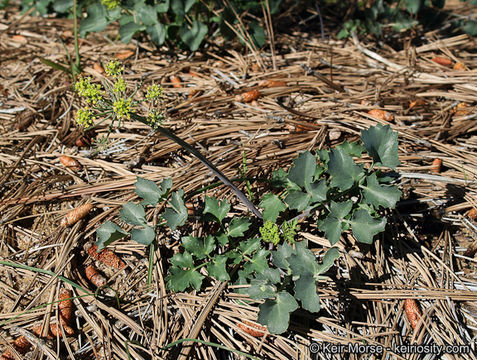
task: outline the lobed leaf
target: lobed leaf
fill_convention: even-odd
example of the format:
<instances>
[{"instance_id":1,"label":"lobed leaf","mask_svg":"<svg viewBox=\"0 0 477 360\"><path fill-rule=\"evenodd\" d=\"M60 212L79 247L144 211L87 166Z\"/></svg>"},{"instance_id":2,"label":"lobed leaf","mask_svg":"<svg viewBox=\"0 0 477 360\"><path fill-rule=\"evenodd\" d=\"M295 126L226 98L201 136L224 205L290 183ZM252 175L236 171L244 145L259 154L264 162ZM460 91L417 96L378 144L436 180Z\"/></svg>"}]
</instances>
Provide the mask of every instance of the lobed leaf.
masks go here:
<instances>
[{"instance_id":1,"label":"lobed leaf","mask_svg":"<svg viewBox=\"0 0 477 360\"><path fill-rule=\"evenodd\" d=\"M274 194L268 193L263 198L259 205L260 208L264 209L262 214L264 221L268 220L272 222L276 222L276 218L277 219L280 212L286 210L286 205L281 201L279 197Z\"/></svg>"},{"instance_id":2,"label":"lobed leaf","mask_svg":"<svg viewBox=\"0 0 477 360\"><path fill-rule=\"evenodd\" d=\"M394 169L400 164L398 157L398 136L397 132L394 132L389 125L384 126L379 124L361 132L361 139L368 153L373 159L374 163Z\"/></svg>"},{"instance_id":3,"label":"lobed leaf","mask_svg":"<svg viewBox=\"0 0 477 360\"><path fill-rule=\"evenodd\" d=\"M275 300L268 300L259 307L258 323L267 326L270 333L277 334L284 333L287 329L289 324L290 314L298 308L298 304L293 296L287 292L283 291L278 293Z\"/></svg>"},{"instance_id":4,"label":"lobed leaf","mask_svg":"<svg viewBox=\"0 0 477 360\"><path fill-rule=\"evenodd\" d=\"M110 244L128 235L122 228L115 224L110 221L107 221L99 227L96 231L97 238L96 242L95 242L98 248L98 251L102 250Z\"/></svg>"},{"instance_id":5,"label":"lobed leaf","mask_svg":"<svg viewBox=\"0 0 477 360\"><path fill-rule=\"evenodd\" d=\"M294 166L290 170L288 175L288 179L293 182L302 187L311 182L312 179L315 172L316 162L316 158L308 151L300 153L298 157L294 160Z\"/></svg>"},{"instance_id":6,"label":"lobed leaf","mask_svg":"<svg viewBox=\"0 0 477 360\"><path fill-rule=\"evenodd\" d=\"M156 235L154 230L151 226L146 226L142 229L132 229L131 232L131 239L141 244L147 245L151 244L154 240Z\"/></svg>"},{"instance_id":7,"label":"lobed leaf","mask_svg":"<svg viewBox=\"0 0 477 360\"><path fill-rule=\"evenodd\" d=\"M385 230L386 218L376 219L370 216L366 210L359 209L354 212L353 217L350 221L351 227L353 234L358 242L370 244L373 242L373 236Z\"/></svg>"},{"instance_id":8,"label":"lobed leaf","mask_svg":"<svg viewBox=\"0 0 477 360\"><path fill-rule=\"evenodd\" d=\"M143 226L147 224L145 217L145 212L143 206L136 204L132 202L128 202L122 206L122 208L120 211L120 216L122 220L130 224L139 226Z\"/></svg>"},{"instance_id":9,"label":"lobed leaf","mask_svg":"<svg viewBox=\"0 0 477 360\"><path fill-rule=\"evenodd\" d=\"M319 298L317 292L316 282L312 274L308 273L308 274L301 275L299 279L295 281L294 291L295 293L295 298L301 301L302 305L304 309L314 313L318 312L321 308Z\"/></svg>"},{"instance_id":10,"label":"lobed leaf","mask_svg":"<svg viewBox=\"0 0 477 360\"><path fill-rule=\"evenodd\" d=\"M204 214L209 213L215 216L221 223L224 218L225 218L230 209L230 206L226 200L224 200L220 202L214 197L207 197L206 195L205 200L205 207L203 212Z\"/></svg>"},{"instance_id":11,"label":"lobed leaf","mask_svg":"<svg viewBox=\"0 0 477 360\"><path fill-rule=\"evenodd\" d=\"M173 230L180 226L184 225L187 219L188 215L187 209L184 203L183 198L184 191L181 188L179 191L172 193L171 199L169 203L172 206L169 208L167 208L162 216L166 221L168 226Z\"/></svg>"},{"instance_id":12,"label":"lobed leaf","mask_svg":"<svg viewBox=\"0 0 477 360\"><path fill-rule=\"evenodd\" d=\"M228 236L233 237L237 237L244 236L244 232L247 231L251 224L249 220L247 218L243 217L234 217L230 223L228 229Z\"/></svg>"},{"instance_id":13,"label":"lobed leaf","mask_svg":"<svg viewBox=\"0 0 477 360\"><path fill-rule=\"evenodd\" d=\"M230 277L227 271L226 267L226 263L228 259L229 258L225 255L216 255L212 260L207 266L208 275L220 281L226 281L230 280Z\"/></svg>"},{"instance_id":14,"label":"lobed leaf","mask_svg":"<svg viewBox=\"0 0 477 360\"><path fill-rule=\"evenodd\" d=\"M401 198L402 192L395 186L380 185L377 179L376 174L372 174L366 177L366 186L360 185L363 190L364 199L371 204L377 208L381 206L385 208L395 208L397 202Z\"/></svg>"},{"instance_id":15,"label":"lobed leaf","mask_svg":"<svg viewBox=\"0 0 477 360\"><path fill-rule=\"evenodd\" d=\"M338 147L334 149L330 152L330 159L328 163L328 171L332 177L331 182L331 186L337 187L341 190L346 190L352 187L355 182L362 176L363 172L362 167L355 164L353 160L343 149Z\"/></svg>"}]
</instances>

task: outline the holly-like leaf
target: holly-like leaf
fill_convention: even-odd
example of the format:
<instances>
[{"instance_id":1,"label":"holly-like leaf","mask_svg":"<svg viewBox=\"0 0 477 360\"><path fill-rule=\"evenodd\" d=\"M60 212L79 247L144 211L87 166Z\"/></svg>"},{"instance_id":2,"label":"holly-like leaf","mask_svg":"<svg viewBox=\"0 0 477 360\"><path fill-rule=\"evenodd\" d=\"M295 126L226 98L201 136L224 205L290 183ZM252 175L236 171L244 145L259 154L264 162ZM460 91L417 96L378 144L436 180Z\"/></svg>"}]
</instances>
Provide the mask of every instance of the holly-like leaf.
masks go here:
<instances>
[{"instance_id":1,"label":"holly-like leaf","mask_svg":"<svg viewBox=\"0 0 477 360\"><path fill-rule=\"evenodd\" d=\"M217 234L216 232L216 238L218 242L221 246L224 246L229 243L229 239L228 236L221 231Z\"/></svg>"},{"instance_id":2,"label":"holly-like leaf","mask_svg":"<svg viewBox=\"0 0 477 360\"><path fill-rule=\"evenodd\" d=\"M207 266L208 275L220 281L226 281L230 280L230 277L227 271L226 267L226 263L228 259L228 257L224 255L216 255L210 263Z\"/></svg>"},{"instance_id":3,"label":"holly-like leaf","mask_svg":"<svg viewBox=\"0 0 477 360\"><path fill-rule=\"evenodd\" d=\"M154 44L158 45L162 45L164 43L166 35L166 29L164 25L160 22L157 22L152 25L148 26L147 26L146 30Z\"/></svg>"},{"instance_id":4,"label":"holly-like leaf","mask_svg":"<svg viewBox=\"0 0 477 360\"><path fill-rule=\"evenodd\" d=\"M182 292L191 286L197 290L201 288L202 283L204 276L200 274L200 272L194 269L185 270L177 267L172 267L166 279L166 285L168 289L177 292Z\"/></svg>"},{"instance_id":5,"label":"holly-like leaf","mask_svg":"<svg viewBox=\"0 0 477 360\"><path fill-rule=\"evenodd\" d=\"M264 272L258 273L256 275L255 279L266 281L272 284L277 284L281 282L280 270L272 268L268 268L263 271Z\"/></svg>"},{"instance_id":6,"label":"holly-like leaf","mask_svg":"<svg viewBox=\"0 0 477 360\"><path fill-rule=\"evenodd\" d=\"M305 185L306 192L307 190L308 194L310 194L313 202L321 202L326 200L327 198L328 187L325 180L321 180Z\"/></svg>"},{"instance_id":7,"label":"holly-like leaf","mask_svg":"<svg viewBox=\"0 0 477 360\"><path fill-rule=\"evenodd\" d=\"M305 209L310 203L311 197L312 196L307 193L305 193L301 191L291 190L285 199L285 201L288 205L290 209L295 209L299 211L301 211Z\"/></svg>"},{"instance_id":8,"label":"holly-like leaf","mask_svg":"<svg viewBox=\"0 0 477 360\"><path fill-rule=\"evenodd\" d=\"M134 35L139 32L144 30L146 26L142 26L138 24L133 21L132 21L120 26L119 32L121 39L122 43L129 43Z\"/></svg>"},{"instance_id":9,"label":"holly-like leaf","mask_svg":"<svg viewBox=\"0 0 477 360\"><path fill-rule=\"evenodd\" d=\"M284 333L287 329L289 324L290 314L298 308L298 304L293 296L287 292L283 291L278 293L275 300L266 300L259 308L258 322L263 325L266 325L270 333L277 334Z\"/></svg>"},{"instance_id":10,"label":"holly-like leaf","mask_svg":"<svg viewBox=\"0 0 477 360\"><path fill-rule=\"evenodd\" d=\"M332 200L330 208L330 213L324 220L319 223L319 229L325 232L325 237L329 240L331 245L333 245L339 241L342 232L344 228L343 220L349 213L353 205L352 200L347 200L349 201L337 203Z\"/></svg>"},{"instance_id":11,"label":"holly-like leaf","mask_svg":"<svg viewBox=\"0 0 477 360\"><path fill-rule=\"evenodd\" d=\"M281 201L279 197L274 194L268 193L263 198L259 205L260 208L264 209L262 215L264 220L266 221L268 220L275 223L278 216L280 212L286 210L286 205Z\"/></svg>"},{"instance_id":12,"label":"holly-like leaf","mask_svg":"<svg viewBox=\"0 0 477 360\"><path fill-rule=\"evenodd\" d=\"M138 177L135 186L135 191L138 196L144 199L140 204L147 205L156 205L160 198L166 193L168 189L162 189L153 181ZM165 180L164 179L163 184Z\"/></svg>"},{"instance_id":13,"label":"holly-like leaf","mask_svg":"<svg viewBox=\"0 0 477 360\"><path fill-rule=\"evenodd\" d=\"M397 202L401 197L402 193L396 186L380 185L376 177L376 174L372 174L366 177L366 186L360 186L363 190L364 197L366 201L376 207L381 206L385 208L395 208Z\"/></svg>"},{"instance_id":14,"label":"holly-like leaf","mask_svg":"<svg viewBox=\"0 0 477 360\"><path fill-rule=\"evenodd\" d=\"M277 290L276 286L272 284L262 280L251 279L251 286L245 291L251 298L255 300L259 300L273 298L277 295Z\"/></svg>"},{"instance_id":15,"label":"holly-like leaf","mask_svg":"<svg viewBox=\"0 0 477 360\"><path fill-rule=\"evenodd\" d=\"M334 247L330 249L329 249L323 258L322 263L318 265L316 274L322 274L326 272L333 265L335 260L340 257L340 254L338 248Z\"/></svg>"},{"instance_id":16,"label":"holly-like leaf","mask_svg":"<svg viewBox=\"0 0 477 360\"><path fill-rule=\"evenodd\" d=\"M147 245L151 244L154 240L156 235L154 230L151 226L146 226L142 229L132 229L131 232L131 239L141 244Z\"/></svg>"},{"instance_id":17,"label":"holly-like leaf","mask_svg":"<svg viewBox=\"0 0 477 360\"><path fill-rule=\"evenodd\" d=\"M316 158L308 151L300 153L298 157L294 160L294 165L289 172L288 179L301 187L305 187L305 184L310 183L315 172L316 162Z\"/></svg>"},{"instance_id":18,"label":"holly-like leaf","mask_svg":"<svg viewBox=\"0 0 477 360\"><path fill-rule=\"evenodd\" d=\"M195 51L198 49L208 30L206 25L200 21L194 20L190 29L185 25L179 29L179 35L183 42L188 46L191 51Z\"/></svg>"},{"instance_id":19,"label":"holly-like leaf","mask_svg":"<svg viewBox=\"0 0 477 360\"><path fill-rule=\"evenodd\" d=\"M256 251L260 248L260 238L253 238L246 241L241 241L238 247L240 251L243 255L247 255L251 254Z\"/></svg>"},{"instance_id":20,"label":"holly-like leaf","mask_svg":"<svg viewBox=\"0 0 477 360\"><path fill-rule=\"evenodd\" d=\"M373 236L385 230L386 218L382 218L378 219L373 218L364 210L360 209L354 212L353 217L350 221L351 227L353 234L358 242L370 244L373 242Z\"/></svg>"},{"instance_id":21,"label":"holly-like leaf","mask_svg":"<svg viewBox=\"0 0 477 360\"><path fill-rule=\"evenodd\" d=\"M374 163L394 169L400 164L398 157L398 133L393 131L389 125L384 126L380 124L376 126L371 127L367 130L361 131L361 138L366 149L369 154L373 159Z\"/></svg>"},{"instance_id":22,"label":"holly-like leaf","mask_svg":"<svg viewBox=\"0 0 477 360\"><path fill-rule=\"evenodd\" d=\"M214 250L215 246L215 239L212 235L208 235L204 240L191 236L185 236L181 238L182 245L189 253L193 254L195 258L200 260L205 258Z\"/></svg>"},{"instance_id":23,"label":"holly-like leaf","mask_svg":"<svg viewBox=\"0 0 477 360\"><path fill-rule=\"evenodd\" d=\"M171 199L169 203L172 206L169 208L167 208L162 216L166 221L168 226L173 230L180 226L184 225L187 219L188 214L187 209L184 203L183 198L184 191L181 188L179 191L172 193Z\"/></svg>"},{"instance_id":24,"label":"holly-like leaf","mask_svg":"<svg viewBox=\"0 0 477 360\"><path fill-rule=\"evenodd\" d=\"M137 19L145 25L148 26L152 25L156 23L157 23L157 15L155 10L153 6L145 4L141 2L136 2L134 8L136 15Z\"/></svg>"},{"instance_id":25,"label":"holly-like leaf","mask_svg":"<svg viewBox=\"0 0 477 360\"><path fill-rule=\"evenodd\" d=\"M233 237L238 237L243 236L245 231L247 231L251 224L249 220L248 219L243 217L238 217L240 218L233 218L229 225L228 230L228 236Z\"/></svg>"},{"instance_id":26,"label":"holly-like leaf","mask_svg":"<svg viewBox=\"0 0 477 360\"><path fill-rule=\"evenodd\" d=\"M105 29L107 24L106 13L106 9L101 3L97 2L88 7L87 12L87 17L81 21L80 26L79 32L81 37L85 37L88 33L101 31Z\"/></svg>"},{"instance_id":27,"label":"holly-like leaf","mask_svg":"<svg viewBox=\"0 0 477 360\"><path fill-rule=\"evenodd\" d=\"M362 152L365 151L365 148L357 142L352 142L344 141L343 143L336 147L342 149L349 155L353 157L361 157Z\"/></svg>"},{"instance_id":28,"label":"holly-like leaf","mask_svg":"<svg viewBox=\"0 0 477 360\"><path fill-rule=\"evenodd\" d=\"M341 148L336 148L331 151L330 155L330 159L328 163L328 171L332 177L331 182L331 186L337 187L341 190L346 190L352 187L355 182L359 179L363 172L361 167L355 164L352 158Z\"/></svg>"},{"instance_id":29,"label":"holly-like leaf","mask_svg":"<svg viewBox=\"0 0 477 360\"><path fill-rule=\"evenodd\" d=\"M203 212L204 214L209 213L215 216L219 221L220 222L224 219L230 209L230 206L226 200L224 200L220 202L214 197L207 197L206 195L205 200L205 207Z\"/></svg>"},{"instance_id":30,"label":"holly-like leaf","mask_svg":"<svg viewBox=\"0 0 477 360\"><path fill-rule=\"evenodd\" d=\"M307 248L304 242L297 242L295 246L295 250L290 256L287 260L289 264L294 276L301 276L307 274L311 274L313 275L317 274L318 264L316 260L315 256L312 251Z\"/></svg>"},{"instance_id":31,"label":"holly-like leaf","mask_svg":"<svg viewBox=\"0 0 477 360\"><path fill-rule=\"evenodd\" d=\"M145 217L145 212L143 206L136 204L132 202L129 202L124 205L120 211L120 216L122 220L130 224L139 226L143 226L147 224Z\"/></svg>"},{"instance_id":32,"label":"holly-like leaf","mask_svg":"<svg viewBox=\"0 0 477 360\"><path fill-rule=\"evenodd\" d=\"M305 274L301 275L299 279L295 281L294 291L295 293L295 298L300 300L304 309L314 313L318 312L320 309L320 302L318 297L317 292L316 282L312 274Z\"/></svg>"},{"instance_id":33,"label":"holly-like leaf","mask_svg":"<svg viewBox=\"0 0 477 360\"><path fill-rule=\"evenodd\" d=\"M266 269L268 268L268 263L267 256L269 255L269 251L268 251L264 249L259 249L255 254L244 266L244 271L252 272L254 271L258 273L262 272Z\"/></svg>"},{"instance_id":34,"label":"holly-like leaf","mask_svg":"<svg viewBox=\"0 0 477 360\"><path fill-rule=\"evenodd\" d=\"M290 257L293 252L293 248L287 243L286 243L279 245L277 251L273 251L272 254L272 263L276 266L282 269L287 270L291 267L290 266L287 259Z\"/></svg>"},{"instance_id":35,"label":"holly-like leaf","mask_svg":"<svg viewBox=\"0 0 477 360\"><path fill-rule=\"evenodd\" d=\"M97 238L96 242L95 242L97 246L99 251L106 247L110 244L128 235L122 228L115 224L110 221L107 221L96 230Z\"/></svg>"},{"instance_id":36,"label":"holly-like leaf","mask_svg":"<svg viewBox=\"0 0 477 360\"><path fill-rule=\"evenodd\" d=\"M192 256L189 252L185 251L183 252L185 253L178 253L173 256L170 261L174 266L182 268L192 268L194 264Z\"/></svg>"}]
</instances>

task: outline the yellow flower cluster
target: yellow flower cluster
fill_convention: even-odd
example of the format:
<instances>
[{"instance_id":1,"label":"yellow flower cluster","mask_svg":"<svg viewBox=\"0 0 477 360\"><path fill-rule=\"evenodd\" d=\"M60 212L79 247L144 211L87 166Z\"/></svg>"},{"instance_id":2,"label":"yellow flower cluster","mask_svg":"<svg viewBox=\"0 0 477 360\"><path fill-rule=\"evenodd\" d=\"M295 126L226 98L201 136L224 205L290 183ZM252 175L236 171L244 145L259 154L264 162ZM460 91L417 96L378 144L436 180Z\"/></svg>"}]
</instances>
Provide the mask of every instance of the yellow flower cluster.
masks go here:
<instances>
[{"instance_id":1,"label":"yellow flower cluster","mask_svg":"<svg viewBox=\"0 0 477 360\"><path fill-rule=\"evenodd\" d=\"M116 77L120 75L124 71L124 67L119 61L115 60L116 61L110 61L107 65L106 63L105 71L108 76Z\"/></svg>"},{"instance_id":2,"label":"yellow flower cluster","mask_svg":"<svg viewBox=\"0 0 477 360\"><path fill-rule=\"evenodd\" d=\"M105 6L106 6L108 10L111 10L116 8L120 3L120 1L118 0L101 0L101 3Z\"/></svg>"},{"instance_id":3,"label":"yellow flower cluster","mask_svg":"<svg viewBox=\"0 0 477 360\"><path fill-rule=\"evenodd\" d=\"M148 101L152 101L156 100L162 96L163 92L163 88L157 85L158 84L153 84L148 87L147 90L145 97Z\"/></svg>"},{"instance_id":4,"label":"yellow flower cluster","mask_svg":"<svg viewBox=\"0 0 477 360\"><path fill-rule=\"evenodd\" d=\"M86 108L79 109L76 114L76 122L80 125L85 127L86 128L91 126L94 124L95 116L94 118L93 113L88 107L84 107Z\"/></svg>"},{"instance_id":5,"label":"yellow flower cluster","mask_svg":"<svg viewBox=\"0 0 477 360\"><path fill-rule=\"evenodd\" d=\"M89 77L85 78L81 77L75 84L74 87L76 92L81 96L86 98L86 102L89 103L95 104L103 98L103 93L101 90L101 84L91 84L91 78Z\"/></svg>"},{"instance_id":6,"label":"yellow flower cluster","mask_svg":"<svg viewBox=\"0 0 477 360\"><path fill-rule=\"evenodd\" d=\"M114 102L113 106L113 110L119 120L126 119L130 120L130 117L132 101L131 99L127 99L121 98Z\"/></svg>"}]
</instances>

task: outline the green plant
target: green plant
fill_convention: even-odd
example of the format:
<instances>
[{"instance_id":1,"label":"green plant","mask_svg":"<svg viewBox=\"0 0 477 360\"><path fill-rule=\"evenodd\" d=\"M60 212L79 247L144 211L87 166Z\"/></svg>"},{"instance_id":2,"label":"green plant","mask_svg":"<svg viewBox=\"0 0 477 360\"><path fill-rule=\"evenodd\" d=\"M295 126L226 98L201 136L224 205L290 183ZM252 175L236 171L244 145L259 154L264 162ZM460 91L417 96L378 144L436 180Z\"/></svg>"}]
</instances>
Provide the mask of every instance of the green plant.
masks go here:
<instances>
[{"instance_id":1,"label":"green plant","mask_svg":"<svg viewBox=\"0 0 477 360\"><path fill-rule=\"evenodd\" d=\"M264 195L259 205L263 210L264 225L256 227L253 220L245 216L229 216L231 207L227 201L206 196L200 219L204 232L201 237L190 235L181 237L181 250L170 259L171 266L166 277L167 289L179 292L191 288L199 290L212 279L250 286L244 290L252 299L265 301L260 306L258 321L274 333L283 333L288 327L290 314L299 308L315 313L321 309L317 291L317 283L340 255L336 248L329 249L319 263L313 252L307 248L305 241L296 241L299 219L304 219L314 212L319 212L316 218L319 230L325 233L332 246L339 240L342 232L350 230L358 242L371 244L374 236L385 230L386 220L380 213L383 208L394 208L401 195L396 186L388 184L392 179L383 172L383 168L395 169L399 162L397 154L397 134L388 126L377 125L361 132L362 144L345 142L331 150L317 150L315 154L307 151L300 154L288 172L280 169L274 173L272 183L284 192L279 196L270 192ZM130 234L133 239L143 244L149 244L154 240L155 232L146 222L144 206L155 205L169 197L170 180L164 180L160 187L148 180L138 179L135 192L144 200L137 204L131 202L126 204L121 211L121 220L142 229L133 229ZM187 210L183 198L183 191L179 190L170 196L167 207L161 217L164 221L158 225L167 224L172 230L187 223ZM114 224L108 223L98 229L98 247L102 247L127 234ZM367 167L356 163L353 157L360 158L366 151L372 160ZM290 221L283 218L295 215Z\"/></svg>"},{"instance_id":2,"label":"green plant","mask_svg":"<svg viewBox=\"0 0 477 360\"><path fill-rule=\"evenodd\" d=\"M131 0L127 1L111 0L78 0L77 8L79 12L86 12L86 16L81 22L79 31L82 37L90 33L104 30L109 23L119 22L119 36L123 42L128 43L135 36L139 34L147 34L152 42L157 45L162 45L166 40L175 45L184 45L192 51L197 50L208 34L212 34L217 30L228 39L235 37L235 33L229 27L236 23L238 15L249 13L255 16L261 16L261 6L260 2L248 0L218 0L206 2L195 0ZM68 16L70 10L73 6L73 0L42 0L38 1L22 0L22 5L24 10L34 7L40 15L53 14L60 16ZM250 34L255 44L260 47L265 44L265 34L263 29L255 19L246 22ZM272 15L277 12L282 0L268 0ZM3 8L8 4L8 0L4 0Z\"/></svg>"}]
</instances>

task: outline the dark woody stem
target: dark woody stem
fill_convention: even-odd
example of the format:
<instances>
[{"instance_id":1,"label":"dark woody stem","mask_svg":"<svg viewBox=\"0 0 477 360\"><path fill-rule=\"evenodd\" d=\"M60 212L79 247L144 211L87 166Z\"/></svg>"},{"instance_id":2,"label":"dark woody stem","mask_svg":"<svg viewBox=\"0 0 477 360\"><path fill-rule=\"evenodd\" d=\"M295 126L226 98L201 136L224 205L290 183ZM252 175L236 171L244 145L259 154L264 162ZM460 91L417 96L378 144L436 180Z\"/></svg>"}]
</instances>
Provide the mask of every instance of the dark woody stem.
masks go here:
<instances>
[{"instance_id":1,"label":"dark woody stem","mask_svg":"<svg viewBox=\"0 0 477 360\"><path fill-rule=\"evenodd\" d=\"M175 142L179 145L185 150L196 157L200 161L218 177L224 184L230 188L241 202L256 216L262 220L262 216L260 212L254 205L246 196L246 195L235 186L218 168L207 159L195 148L191 145L187 143L172 132L172 131L155 124L154 130L165 136ZM151 126L147 119L141 116L131 112L131 118L135 120L139 121L147 125Z\"/></svg>"}]
</instances>

